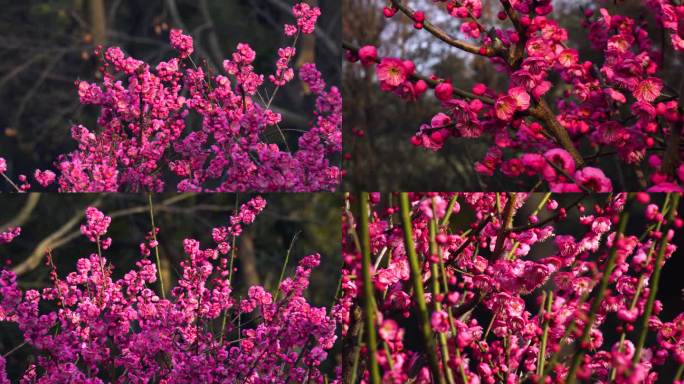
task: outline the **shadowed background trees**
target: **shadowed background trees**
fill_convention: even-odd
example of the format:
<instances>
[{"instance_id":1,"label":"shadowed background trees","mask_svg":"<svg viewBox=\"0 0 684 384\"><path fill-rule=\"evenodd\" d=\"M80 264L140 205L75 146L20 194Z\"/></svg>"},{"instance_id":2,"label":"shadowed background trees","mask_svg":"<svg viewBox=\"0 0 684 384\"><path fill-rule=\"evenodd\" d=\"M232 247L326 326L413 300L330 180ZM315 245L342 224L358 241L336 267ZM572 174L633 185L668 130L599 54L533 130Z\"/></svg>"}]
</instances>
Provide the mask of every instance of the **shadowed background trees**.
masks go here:
<instances>
[{"instance_id":1,"label":"shadowed background trees","mask_svg":"<svg viewBox=\"0 0 684 384\"><path fill-rule=\"evenodd\" d=\"M50 250L59 277L63 279L76 268L76 260L97 252L94 244L81 235L79 227L85 220L83 213L86 207L94 205L113 219L107 235L112 238L112 245L103 255L114 265L113 279L122 278L140 258L139 245L151 229L147 195L110 194L90 195L25 194L2 196L0 215L0 232L11 226L22 226L22 234L11 243L0 247L0 262L17 273L21 289L40 289L51 286L50 268L46 266L46 251ZM341 261L340 248L340 223L341 196L329 193L312 194L262 194L268 205L252 224L246 227L237 244L236 273L233 286L237 297L245 295L250 285L259 284L272 291L277 284L288 250L292 246L286 276L291 276L298 260L307 255L317 252L321 254L321 264L312 274L308 296L313 305L330 308L335 296L339 281ZM211 234L212 228L227 225L236 203L245 203L255 195L241 194L153 194L155 215L162 269L166 290L174 286L179 275L181 261L187 258L183 250L183 239L188 238L199 240L204 249L214 244ZM16 326L0 323L0 353L5 354L22 343L22 334ZM30 348L24 346L7 357L8 372L12 378L22 372L33 357ZM335 360L331 357L328 361L331 376Z\"/></svg>"},{"instance_id":2,"label":"shadowed background trees","mask_svg":"<svg viewBox=\"0 0 684 384\"><path fill-rule=\"evenodd\" d=\"M231 53L239 42L249 43L257 53L255 65L258 73L274 73L277 48L284 46L283 24L292 22L291 7L293 2L286 0L137 0L133 1L111 0L83 0L17 1L1 0L3 12L0 16L0 155L8 160L8 173L14 177L20 174L30 174L36 168L50 168L57 155L73 150L75 146L70 136L70 126L77 122L92 129L96 128L97 108L81 106L74 83L78 79L93 81L101 79L93 49L97 45L120 46L126 53L153 65L174 55L168 41L169 28L182 28L194 37L196 57L212 69L223 71L221 64ZM310 0L322 9L315 35L306 36L299 44L295 67L314 60L330 85L339 85L341 53L339 38L341 31L341 12L339 2L332 0ZM283 132L294 149L301 130L308 129L314 99L298 80L296 85L283 88L274 101L275 110L283 114ZM281 139L278 132L266 132L275 141ZM200 123L191 121L190 126Z\"/></svg>"},{"instance_id":3,"label":"shadowed background trees","mask_svg":"<svg viewBox=\"0 0 684 384\"><path fill-rule=\"evenodd\" d=\"M475 162L482 160L492 139L449 138L442 149L436 152L412 146L410 140L422 123L427 123L441 109L431 90L414 102L406 102L393 94L381 91L378 86L374 67L366 69L358 63L344 62L343 67L344 121L346 190L473 191L489 190L494 191L530 190L538 179L522 177L513 180L496 171L493 177L480 176L473 169ZM475 83L485 83L493 89L504 90L509 81L506 74L497 71L487 58L467 54L438 40L427 31L414 29L412 20L399 13L389 20L384 17L381 10L388 2L381 0L343 0L343 40L355 46L377 45L379 57L396 57L413 60L417 67L417 73L449 79L461 89L470 89ZM555 12L551 15L569 33L569 46L579 50L581 59L597 63L604 62L601 53L590 48L586 30L582 27L583 11L587 5L607 8L611 14L627 15L639 21L646 19L649 23L649 34L655 45L664 48L664 63L659 71L666 83L677 89L681 80L682 61L667 44L662 44L668 38L655 23L641 0L596 1L584 0L577 1L562 0L553 2ZM597 159L602 169L617 176L616 190L643 190L642 174L638 168L621 168L613 155ZM453 36L459 36L459 21L449 16L432 2L424 0L410 0L412 9L425 11L425 17ZM483 14L481 21L485 27L499 27L512 28L510 22L497 20L497 13L501 8L499 0L482 0ZM549 79L555 86L545 97L551 102L566 89L559 84L559 75L554 74ZM446 2L439 2L442 9Z\"/></svg>"}]
</instances>

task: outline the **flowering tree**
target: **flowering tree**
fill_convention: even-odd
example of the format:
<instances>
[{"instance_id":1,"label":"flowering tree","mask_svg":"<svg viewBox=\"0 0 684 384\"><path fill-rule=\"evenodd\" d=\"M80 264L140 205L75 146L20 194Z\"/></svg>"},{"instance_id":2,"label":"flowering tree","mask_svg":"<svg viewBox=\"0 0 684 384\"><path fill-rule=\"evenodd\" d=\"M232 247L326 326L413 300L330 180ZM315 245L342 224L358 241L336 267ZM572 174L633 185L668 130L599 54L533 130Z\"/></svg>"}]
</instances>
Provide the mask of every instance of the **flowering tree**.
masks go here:
<instances>
[{"instance_id":1,"label":"flowering tree","mask_svg":"<svg viewBox=\"0 0 684 384\"><path fill-rule=\"evenodd\" d=\"M680 195L600 195L593 207L585 205L586 196L574 196L575 201L563 207L551 194L503 193L400 193L382 197L379 193L363 194L347 202L359 206L354 214L348 207L344 222L342 294L334 310L342 326L345 361L342 372L343 382L385 383L561 383L589 382L654 383L663 365L674 363L679 367L674 381L680 383L684 366L684 312L665 319L663 305L656 297L663 264L675 253L674 230L683 224L677 213ZM644 222L628 225L629 217L643 212ZM561 230L576 219L573 233ZM640 233L629 233L628 228L639 228Z\"/></svg>"},{"instance_id":2,"label":"flowering tree","mask_svg":"<svg viewBox=\"0 0 684 384\"><path fill-rule=\"evenodd\" d=\"M282 117L270 108L279 90L296 76L292 64L299 36L313 34L320 9L299 1L292 9L297 24L285 25L284 32L291 44L279 50L274 73L265 77L254 70L255 53L248 44L240 44L230 58L223 62L223 73L218 73L193 60L193 38L177 29L170 30L170 41L178 56L154 66L126 55L120 48L97 49L95 53L101 60L102 84L76 81L81 104L98 106L101 110L96 131L77 124L70 129L78 150L60 156L55 162L56 172L37 170L33 176L40 185L46 186L57 180L60 191L164 191L172 181L178 191L306 191L335 190L339 182L339 168L331 162L341 150L341 95L336 87L328 87L313 63L305 63L299 69L299 78L316 98L311 120L312 127L299 136L296 148L291 148L280 125ZM14 183L5 176L5 161L0 158L0 171L16 190L25 191L31 187L27 176L19 175L19 183ZM199 116L200 126L196 129L189 122L194 115ZM278 134L279 140L268 139L267 134Z\"/></svg>"},{"instance_id":3,"label":"flowering tree","mask_svg":"<svg viewBox=\"0 0 684 384\"><path fill-rule=\"evenodd\" d=\"M6 357L25 345L32 348L36 356L21 378L21 383L174 383L205 382L257 383L324 382L324 376L318 369L335 341L336 324L325 308L317 308L308 303L304 296L312 269L319 265L319 254L308 255L300 260L293 277L281 278L276 292L268 292L261 286L251 286L246 297L238 299L233 292L233 260L235 256L235 240L265 207L266 201L258 197L242 205L225 226L212 228L213 246L203 249L198 241L188 238L182 243L186 258L180 265L180 278L176 285L166 290L158 273L159 258L157 236L159 229L155 227L153 212L150 205L152 228L140 246L141 257L133 269L115 280L113 263L105 257L113 240L106 235L112 219L94 207L86 209L86 221L81 227L81 233L93 243L93 251L76 262L76 270L62 277L57 270L48 251L47 262L51 267L52 286L40 290L19 288L15 274L4 268L0 271L0 321L12 323L22 332L25 342L14 349L0 353L0 383L9 383L5 370ZM17 227L0 233L0 244L8 243L21 233ZM156 264L149 256L156 254Z\"/></svg>"},{"instance_id":4,"label":"flowering tree","mask_svg":"<svg viewBox=\"0 0 684 384\"><path fill-rule=\"evenodd\" d=\"M380 57L376 46L345 44L348 60L375 69L377 81L383 91L391 92L407 102L415 101L431 87L443 110L420 127L412 139L414 145L438 152L449 138L488 140L489 148L484 158L473 165L476 172L490 177L496 172L512 178L535 176L553 192L611 191L615 183L600 166L600 159L614 157L640 177L641 188L653 191L680 191L684 176L684 168L681 164L680 137L682 129L681 97L684 85L667 86L661 76L666 46L679 53L684 50L684 8L678 1L658 0L643 1L664 36L659 44L660 34L649 36L649 21L609 13L598 1L584 2L582 27L587 31L591 48L602 55L602 61L592 62L581 58L578 50L568 38L568 33L554 17L554 7L550 0L501 0L484 4L481 0L441 0L431 9L422 1L419 9L411 8L406 0L389 0L382 11L385 17L392 18L402 14L412 20L414 28L424 31L425 36L470 55L487 59L498 71L507 74L508 83L503 90L479 82L469 90L459 87L457 73L444 77L420 75L413 61L392 57ZM460 35L456 35L432 22L445 18L456 21ZM492 12L491 6L502 24L490 26L483 14ZM648 172L644 175L641 170L643 165Z\"/></svg>"}]
</instances>

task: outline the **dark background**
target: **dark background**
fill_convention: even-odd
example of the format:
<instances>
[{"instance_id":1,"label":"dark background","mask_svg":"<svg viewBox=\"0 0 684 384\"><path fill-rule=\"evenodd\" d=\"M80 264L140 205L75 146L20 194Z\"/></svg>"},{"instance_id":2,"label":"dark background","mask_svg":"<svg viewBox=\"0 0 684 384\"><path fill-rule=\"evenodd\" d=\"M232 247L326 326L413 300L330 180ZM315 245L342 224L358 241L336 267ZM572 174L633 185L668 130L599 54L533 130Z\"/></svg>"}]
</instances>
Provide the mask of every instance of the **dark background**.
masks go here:
<instances>
[{"instance_id":1,"label":"dark background","mask_svg":"<svg viewBox=\"0 0 684 384\"><path fill-rule=\"evenodd\" d=\"M351 161L345 161L346 177L343 183L345 190L464 191L530 191L538 178L521 177L513 180L496 171L493 177L481 176L473 170L475 162L482 160L491 142L489 138L467 139L450 137L443 148L436 152L412 146L410 139L422 123L428 123L433 115L440 111L440 106L430 90L417 101L409 103L392 94L379 90L374 67L365 70L361 64L344 62L343 67L343 87L345 115L344 136L345 152L352 155ZM400 12L390 19L383 17L382 8L388 3L383 0L343 0L343 39L358 47L369 44L378 46L379 57L396 57L413 60L417 67L417 73L428 76L433 74L453 80L454 86L469 90L477 83L484 83L496 90L505 90L508 83L507 75L498 73L488 59L467 54L438 40L426 30L414 30L413 22ZM612 14L628 15L640 21L645 17L649 22L651 38L658 47L666 37L660 28L656 28L651 13L644 9L641 0L600 1L578 0L553 0L554 10L552 18L569 31L568 46L580 50L580 58L600 65L603 61L601 53L590 49L586 30L580 25L583 19L582 8L590 4L594 8L606 7ZM614 190L633 191L643 190L637 182L637 175L634 168L619 166L615 157L604 157L599 166L612 179ZM463 38L458 31L460 23L428 0L413 0L409 5L416 10L423 10L427 18L455 37ZM665 65L658 72L665 82L675 88L679 87L684 66L668 44L665 53ZM492 26L511 28L510 21L499 22L496 16L501 7L499 0L482 0L483 8L482 24L487 28ZM553 100L563 92L562 87L556 86L545 96L553 108ZM361 139L352 133L352 129L362 129L366 133ZM551 75L549 79L554 85L558 84L558 75ZM585 147L582 153L586 156L593 153ZM510 158L512 154L504 151L504 158Z\"/></svg>"},{"instance_id":2,"label":"dark background","mask_svg":"<svg viewBox=\"0 0 684 384\"><path fill-rule=\"evenodd\" d=\"M121 278L140 258L139 245L151 229L147 195L108 194L98 195L15 194L2 196L0 200L0 232L10 226L22 226L22 233L11 244L0 246L0 263L10 263L9 268L21 268L18 279L22 289L40 289L51 284L41 245L50 246L60 279L75 270L76 260L97 251L95 245L80 234L80 226L86 220L81 216L87 206L99 201L99 210L113 217L107 236L112 238L112 246L103 255L114 264L113 279ZM247 226L238 241L237 273L234 277L234 297L244 296L250 285L259 284L270 290L276 286L289 247L295 234L299 233L294 243L285 276L291 276L301 257L317 252L321 254L321 265L313 271L307 295L313 305L330 308L339 282L341 261L340 250L340 210L343 202L339 195L328 193L312 194L274 194L262 195L267 201L267 206L251 225ZM186 237L199 240L203 248L215 246L210 233L213 227L226 225L235 207L236 194L214 194L186 195L164 194L153 196L155 207L155 224L160 230L157 236L166 290L175 285L181 260L185 259L182 242ZM23 341L21 333L14 324L0 323L0 354L5 354ZM10 378L15 379L32 358L32 348L24 346L6 358ZM335 359L332 352L323 370L332 376ZM236 197L241 205L254 195L241 194ZM169 198L184 198L171 204ZM25 263L28 259L36 260L31 266ZM74 218L73 226L65 225Z\"/></svg>"},{"instance_id":3,"label":"dark background","mask_svg":"<svg viewBox=\"0 0 684 384\"><path fill-rule=\"evenodd\" d=\"M126 53L154 65L173 56L174 52L168 41L168 29L181 28L193 36L195 45L194 60L205 58L210 67L221 68L222 61L232 53L238 42L249 43L257 53L255 65L258 73L274 73L277 50L288 42L283 33L283 24L295 22L290 10L295 1L289 0L55 0L46 1L24 0L0 0L0 125L0 157L7 159L9 176L15 180L19 174L32 175L35 168L50 168L57 155L76 149L69 132L71 124L82 124L91 129L96 129L97 107L81 107L74 82L78 79L93 81L98 79L97 62L91 53L95 45L120 46ZM339 44L341 29L341 9L337 0L311 0L309 4L317 4L321 9L316 34L300 39L295 66L314 60L330 85L339 85L341 56ZM311 112L314 98L308 95L301 82L295 80L279 92L274 102L274 110L283 113L285 133L291 148L295 148L299 134L285 128L307 129L314 118ZM9 189L4 180L0 185L0 191Z\"/></svg>"}]
</instances>

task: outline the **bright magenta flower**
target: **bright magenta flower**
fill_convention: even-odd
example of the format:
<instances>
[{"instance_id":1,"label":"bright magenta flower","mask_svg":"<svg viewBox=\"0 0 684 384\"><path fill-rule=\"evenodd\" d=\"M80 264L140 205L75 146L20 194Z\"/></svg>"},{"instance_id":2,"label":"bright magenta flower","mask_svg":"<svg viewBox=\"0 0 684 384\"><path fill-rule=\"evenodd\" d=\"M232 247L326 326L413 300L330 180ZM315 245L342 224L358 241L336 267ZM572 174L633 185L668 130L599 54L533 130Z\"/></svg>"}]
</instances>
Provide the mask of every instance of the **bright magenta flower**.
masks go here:
<instances>
[{"instance_id":1,"label":"bright magenta flower","mask_svg":"<svg viewBox=\"0 0 684 384\"><path fill-rule=\"evenodd\" d=\"M394 58L383 58L376 68L378 79L381 83L384 86L391 89L400 85L407 79L407 70L402 60Z\"/></svg>"},{"instance_id":2,"label":"bright magenta flower","mask_svg":"<svg viewBox=\"0 0 684 384\"><path fill-rule=\"evenodd\" d=\"M184 34L182 30L176 29L171 29L169 36L171 44L179 53L181 58L187 58L192 54L194 50L192 36Z\"/></svg>"},{"instance_id":3,"label":"bright magenta flower","mask_svg":"<svg viewBox=\"0 0 684 384\"><path fill-rule=\"evenodd\" d=\"M362 63L362 64L367 66L375 63L378 56L376 47L371 45L367 45L360 48L358 52L358 56Z\"/></svg>"},{"instance_id":4,"label":"bright magenta flower","mask_svg":"<svg viewBox=\"0 0 684 384\"><path fill-rule=\"evenodd\" d=\"M640 82L637 86L633 93L636 99L639 101L653 102L660 94L663 87L663 83L661 79L653 77L650 77Z\"/></svg>"},{"instance_id":5,"label":"bright magenta flower","mask_svg":"<svg viewBox=\"0 0 684 384\"><path fill-rule=\"evenodd\" d=\"M593 167L586 167L577 171L574 176L577 183L585 187L594 192L612 192L612 186L611 182L600 169Z\"/></svg>"},{"instance_id":6,"label":"bright magenta flower","mask_svg":"<svg viewBox=\"0 0 684 384\"><path fill-rule=\"evenodd\" d=\"M510 121L516 111L518 102L513 96L508 95L504 95L499 97L496 101L495 108L496 117L500 120L506 121Z\"/></svg>"},{"instance_id":7,"label":"bright magenta flower","mask_svg":"<svg viewBox=\"0 0 684 384\"><path fill-rule=\"evenodd\" d=\"M449 82L442 82L435 87L435 95L437 99L443 102L445 102L453 98L453 87L451 83Z\"/></svg>"}]
</instances>

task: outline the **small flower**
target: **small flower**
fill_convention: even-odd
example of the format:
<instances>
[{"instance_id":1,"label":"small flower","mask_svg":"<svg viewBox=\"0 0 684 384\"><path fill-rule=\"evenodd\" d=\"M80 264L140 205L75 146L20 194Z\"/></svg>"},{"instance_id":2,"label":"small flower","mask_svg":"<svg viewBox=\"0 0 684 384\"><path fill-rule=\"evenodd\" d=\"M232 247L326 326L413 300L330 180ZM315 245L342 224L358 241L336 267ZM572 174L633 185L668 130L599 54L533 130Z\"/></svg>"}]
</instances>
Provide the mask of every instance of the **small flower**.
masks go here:
<instances>
[{"instance_id":1,"label":"small flower","mask_svg":"<svg viewBox=\"0 0 684 384\"><path fill-rule=\"evenodd\" d=\"M505 95L507 96L502 96L497 99L494 106L496 117L500 120L505 121L509 121L512 119L517 107L517 100L513 97L509 95Z\"/></svg>"},{"instance_id":2,"label":"small flower","mask_svg":"<svg viewBox=\"0 0 684 384\"><path fill-rule=\"evenodd\" d=\"M37 169L36 169L34 173L34 177L38 182L41 186L46 187L54 182L56 177L55 173L50 170L41 171Z\"/></svg>"},{"instance_id":3,"label":"small flower","mask_svg":"<svg viewBox=\"0 0 684 384\"><path fill-rule=\"evenodd\" d=\"M406 68L401 60L394 58L383 58L377 68L377 76L379 81L383 84L389 86L389 88L394 88L406 81L407 75Z\"/></svg>"},{"instance_id":4,"label":"small flower","mask_svg":"<svg viewBox=\"0 0 684 384\"><path fill-rule=\"evenodd\" d=\"M565 67L569 67L577 63L578 59L578 52L574 49L564 49L558 56L558 61L561 65Z\"/></svg>"},{"instance_id":5,"label":"small flower","mask_svg":"<svg viewBox=\"0 0 684 384\"><path fill-rule=\"evenodd\" d=\"M574 177L577 183L594 192L612 192L612 182L605 175L602 170L594 167L586 167L577 171L576 170Z\"/></svg>"},{"instance_id":6,"label":"small flower","mask_svg":"<svg viewBox=\"0 0 684 384\"><path fill-rule=\"evenodd\" d=\"M575 171L575 162L570 153L563 149L555 148L544 153L544 157L550 162L554 164L568 174L572 175ZM557 178L556 171L553 167L546 163L543 169L543 175L547 181L552 181Z\"/></svg>"},{"instance_id":7,"label":"small flower","mask_svg":"<svg viewBox=\"0 0 684 384\"><path fill-rule=\"evenodd\" d=\"M639 101L652 102L659 96L661 91L663 87L663 83L661 79L653 77L647 79L640 82L637 86L633 93L634 97Z\"/></svg>"},{"instance_id":8,"label":"small flower","mask_svg":"<svg viewBox=\"0 0 684 384\"><path fill-rule=\"evenodd\" d=\"M448 82L442 82L436 86L434 91L436 96L439 101L445 102L453 98L453 86Z\"/></svg>"},{"instance_id":9,"label":"small flower","mask_svg":"<svg viewBox=\"0 0 684 384\"><path fill-rule=\"evenodd\" d=\"M14 240L17 236L19 236L21 232L21 228L19 227L10 227L5 230L6 231L0 232L0 245L3 244L7 244Z\"/></svg>"},{"instance_id":10,"label":"small flower","mask_svg":"<svg viewBox=\"0 0 684 384\"><path fill-rule=\"evenodd\" d=\"M530 96L523 87L515 87L508 90L508 94L515 99L516 103L516 109L519 111L523 111L528 109L530 105Z\"/></svg>"},{"instance_id":11,"label":"small flower","mask_svg":"<svg viewBox=\"0 0 684 384\"><path fill-rule=\"evenodd\" d=\"M478 83L474 85L472 89L473 93L477 95L483 95L485 94L487 90L487 86L486 85L481 83Z\"/></svg>"},{"instance_id":12,"label":"small flower","mask_svg":"<svg viewBox=\"0 0 684 384\"><path fill-rule=\"evenodd\" d=\"M376 62L378 56L376 47L371 45L367 45L362 47L358 50L358 56L362 64L366 66L373 64Z\"/></svg>"},{"instance_id":13,"label":"small flower","mask_svg":"<svg viewBox=\"0 0 684 384\"><path fill-rule=\"evenodd\" d=\"M444 310L440 310L438 311L434 311L431 316L431 325L434 331L442 333L449 331L448 315Z\"/></svg>"},{"instance_id":14,"label":"small flower","mask_svg":"<svg viewBox=\"0 0 684 384\"><path fill-rule=\"evenodd\" d=\"M295 35L297 31L297 27L293 25L290 24L286 24L284 27L284 32L287 36L291 36L290 37Z\"/></svg>"}]
</instances>

